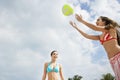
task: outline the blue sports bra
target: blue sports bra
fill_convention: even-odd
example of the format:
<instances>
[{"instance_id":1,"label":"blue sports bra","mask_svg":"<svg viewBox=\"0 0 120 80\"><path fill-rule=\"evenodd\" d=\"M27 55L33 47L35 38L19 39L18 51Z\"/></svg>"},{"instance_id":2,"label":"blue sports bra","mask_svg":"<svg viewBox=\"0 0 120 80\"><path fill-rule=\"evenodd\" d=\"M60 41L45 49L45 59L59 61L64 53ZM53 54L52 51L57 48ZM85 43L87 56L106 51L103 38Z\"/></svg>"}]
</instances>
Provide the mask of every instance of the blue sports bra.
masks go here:
<instances>
[{"instance_id":1,"label":"blue sports bra","mask_svg":"<svg viewBox=\"0 0 120 80\"><path fill-rule=\"evenodd\" d=\"M57 63L56 65L53 69L50 64L52 63L48 63L47 69L47 73L50 72L57 72L55 73L59 72L59 65Z\"/></svg>"}]
</instances>

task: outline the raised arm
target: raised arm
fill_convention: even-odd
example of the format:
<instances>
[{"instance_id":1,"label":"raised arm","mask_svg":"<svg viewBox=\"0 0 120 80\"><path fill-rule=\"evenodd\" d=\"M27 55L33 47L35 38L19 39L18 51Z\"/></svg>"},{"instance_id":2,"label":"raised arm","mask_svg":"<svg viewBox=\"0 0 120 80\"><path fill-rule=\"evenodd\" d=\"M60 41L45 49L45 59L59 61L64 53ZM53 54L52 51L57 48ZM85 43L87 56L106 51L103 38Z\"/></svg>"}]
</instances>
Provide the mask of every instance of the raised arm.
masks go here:
<instances>
[{"instance_id":1,"label":"raised arm","mask_svg":"<svg viewBox=\"0 0 120 80\"><path fill-rule=\"evenodd\" d=\"M58 65L60 66L60 73L59 71L60 75L61 80L64 80L62 68L62 65Z\"/></svg>"},{"instance_id":2,"label":"raised arm","mask_svg":"<svg viewBox=\"0 0 120 80\"><path fill-rule=\"evenodd\" d=\"M45 63L44 66L44 70L42 78L42 80L45 80L46 78L46 76L47 72L46 74L47 63Z\"/></svg>"},{"instance_id":3,"label":"raised arm","mask_svg":"<svg viewBox=\"0 0 120 80\"><path fill-rule=\"evenodd\" d=\"M99 36L91 35L89 35L85 33L77 27L77 25L71 21L70 22L70 23L78 32L82 34L85 38L95 40L99 40Z\"/></svg>"},{"instance_id":4,"label":"raised arm","mask_svg":"<svg viewBox=\"0 0 120 80\"><path fill-rule=\"evenodd\" d=\"M107 30L103 27L105 26L97 26L93 24L86 22L88 21L83 20L81 15L76 14L75 17L77 20L90 28L96 31L100 31L105 32Z\"/></svg>"}]
</instances>

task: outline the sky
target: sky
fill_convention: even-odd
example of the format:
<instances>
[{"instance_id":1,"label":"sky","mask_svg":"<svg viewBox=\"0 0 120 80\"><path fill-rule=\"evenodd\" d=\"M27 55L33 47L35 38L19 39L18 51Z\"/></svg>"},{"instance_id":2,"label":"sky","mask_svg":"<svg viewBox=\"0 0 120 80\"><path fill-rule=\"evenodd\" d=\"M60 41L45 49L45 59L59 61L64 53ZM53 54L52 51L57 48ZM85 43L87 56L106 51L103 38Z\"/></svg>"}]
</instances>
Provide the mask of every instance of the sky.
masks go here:
<instances>
[{"instance_id":1,"label":"sky","mask_svg":"<svg viewBox=\"0 0 120 80\"><path fill-rule=\"evenodd\" d=\"M82 80L99 80L101 79L103 74L110 73L114 75L114 74L111 67L106 53L103 47L100 43L99 41L93 41L85 38L74 29L69 23L71 20L75 22L79 25L80 29L89 34L92 34L97 35L102 33L100 32L94 31L91 29L80 23L75 19L74 15L75 13L80 14L82 15L83 19L94 24L95 24L96 20L99 16L106 16L114 20L119 23L120 23L120 8L119 10L120 4L120 0L0 0L0 80L40 80L42 79L43 71L43 67L45 62L49 62L51 61L50 52L53 50L57 50L59 55L58 56L58 63L62 64L63 70L63 72L65 80L72 77L77 74L83 77ZM64 4L69 4L74 10L74 14L70 16L64 16L61 10Z\"/></svg>"}]
</instances>

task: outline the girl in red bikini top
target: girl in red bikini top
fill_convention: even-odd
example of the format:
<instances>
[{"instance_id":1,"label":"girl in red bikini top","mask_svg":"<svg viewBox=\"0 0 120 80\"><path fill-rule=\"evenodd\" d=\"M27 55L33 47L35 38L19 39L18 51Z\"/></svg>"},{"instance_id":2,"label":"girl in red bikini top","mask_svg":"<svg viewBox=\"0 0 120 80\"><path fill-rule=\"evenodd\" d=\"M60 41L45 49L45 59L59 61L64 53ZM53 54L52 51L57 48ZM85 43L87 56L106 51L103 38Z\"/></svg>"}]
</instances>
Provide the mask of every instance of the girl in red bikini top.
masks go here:
<instances>
[{"instance_id":1,"label":"girl in red bikini top","mask_svg":"<svg viewBox=\"0 0 120 80\"><path fill-rule=\"evenodd\" d=\"M114 39L118 39L113 37L110 35L110 33L105 32L105 34L103 38L104 39L100 39L101 44L102 44L107 41Z\"/></svg>"},{"instance_id":2,"label":"girl in red bikini top","mask_svg":"<svg viewBox=\"0 0 120 80\"><path fill-rule=\"evenodd\" d=\"M112 57L112 60L110 60L111 65L115 74L116 79L114 80L120 80L120 55L119 57L120 53L120 32L116 29L119 28L120 30L120 27L116 22L112 20L107 17L101 16L97 19L96 25L86 22L88 21L83 20L81 15L76 14L76 16L75 16L77 20L90 28L96 31L101 31L102 33L105 32L103 35L103 37L101 40L99 35L95 36L97 35L90 35L86 33L85 33L80 29L78 27L74 22L70 22L71 25L78 31L86 38L93 40L100 40L100 41L102 44L107 41L114 40L114 39L118 42L118 46L115 42L110 42L114 45L111 45L111 47L104 45L104 46L109 58L111 59ZM114 36L110 35L112 34L116 36ZM117 52L118 53L113 53L113 52ZM109 44L111 43L107 43L105 44ZM110 51L107 51L108 50ZM118 56L115 56L116 55Z\"/></svg>"}]
</instances>

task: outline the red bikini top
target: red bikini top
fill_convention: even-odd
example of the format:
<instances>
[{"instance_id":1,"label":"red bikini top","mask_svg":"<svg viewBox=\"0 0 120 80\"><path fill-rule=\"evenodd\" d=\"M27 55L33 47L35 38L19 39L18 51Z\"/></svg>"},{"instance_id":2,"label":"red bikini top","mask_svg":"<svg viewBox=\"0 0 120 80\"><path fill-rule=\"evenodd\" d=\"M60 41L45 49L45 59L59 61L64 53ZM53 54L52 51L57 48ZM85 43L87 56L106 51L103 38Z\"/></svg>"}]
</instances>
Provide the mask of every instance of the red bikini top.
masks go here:
<instances>
[{"instance_id":1,"label":"red bikini top","mask_svg":"<svg viewBox=\"0 0 120 80\"><path fill-rule=\"evenodd\" d=\"M106 32L102 40L100 40L101 44L102 44L107 41L114 39L117 39L113 37L109 35L111 34Z\"/></svg>"}]
</instances>

